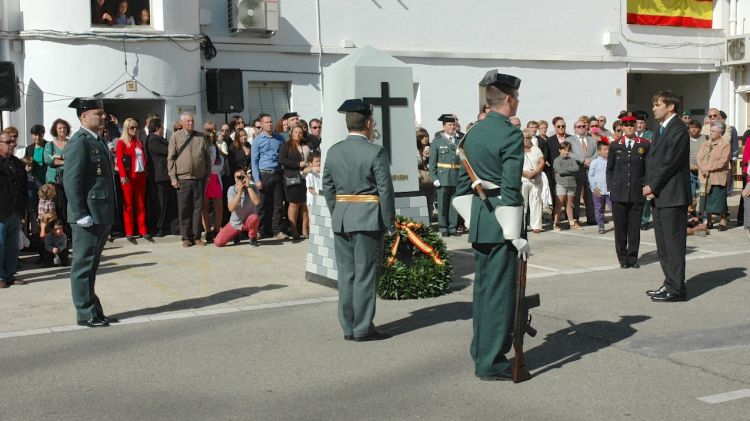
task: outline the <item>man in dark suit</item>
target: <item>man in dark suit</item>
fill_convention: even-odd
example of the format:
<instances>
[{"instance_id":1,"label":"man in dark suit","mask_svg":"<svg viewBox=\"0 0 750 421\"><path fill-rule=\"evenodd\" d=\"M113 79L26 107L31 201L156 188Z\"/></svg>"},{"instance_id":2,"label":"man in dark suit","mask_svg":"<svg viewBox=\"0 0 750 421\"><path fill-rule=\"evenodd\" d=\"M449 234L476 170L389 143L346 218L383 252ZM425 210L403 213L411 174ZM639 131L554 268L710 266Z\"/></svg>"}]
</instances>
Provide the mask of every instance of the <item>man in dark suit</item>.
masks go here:
<instances>
[{"instance_id":1,"label":"man in dark suit","mask_svg":"<svg viewBox=\"0 0 750 421\"><path fill-rule=\"evenodd\" d=\"M332 229L334 233L334 247L338 273L339 308L338 313L340 323L344 332L344 339L359 342L391 338L391 333L377 330L372 323L375 314L377 282L381 273L384 233L395 231L395 198L387 154L383 148L370 142L373 133L375 122L372 116L372 106L359 99L352 99L344 102L337 111L346 113L346 123L349 134L346 139L332 146L328 151L322 178L322 191L331 215Z\"/></svg>"},{"instance_id":2,"label":"man in dark suit","mask_svg":"<svg viewBox=\"0 0 750 421\"><path fill-rule=\"evenodd\" d=\"M685 285L685 268L686 238L685 217L691 196L689 168L689 134L686 126L676 117L680 104L678 96L673 91L661 91L653 96L653 107L654 117L661 123L647 155L645 182L643 189L643 195L652 201L655 233L658 257L665 279L661 288L646 291L654 302L686 301L687 296Z\"/></svg>"},{"instance_id":3,"label":"man in dark suit","mask_svg":"<svg viewBox=\"0 0 750 421\"><path fill-rule=\"evenodd\" d=\"M68 106L76 109L82 128L72 136L65 147L65 167L63 184L68 200L67 213L72 232L73 249L75 254L71 268L71 284L73 300L76 309L78 325L92 327L106 326L118 320L105 316L99 299L94 291L96 274L115 214L115 189L112 163L109 149L98 134L103 114L102 100L77 98Z\"/></svg>"},{"instance_id":4,"label":"man in dark suit","mask_svg":"<svg viewBox=\"0 0 750 421\"><path fill-rule=\"evenodd\" d=\"M644 183L645 164L650 144L648 140L635 136L635 125L636 117L630 112L626 112L619 115L623 136L619 141L611 141L606 174L608 187L613 205L613 214L615 234L616 253L622 269L633 268L639 268L637 261L639 251L640 233L639 226L645 200L642 191Z\"/></svg>"}]
</instances>

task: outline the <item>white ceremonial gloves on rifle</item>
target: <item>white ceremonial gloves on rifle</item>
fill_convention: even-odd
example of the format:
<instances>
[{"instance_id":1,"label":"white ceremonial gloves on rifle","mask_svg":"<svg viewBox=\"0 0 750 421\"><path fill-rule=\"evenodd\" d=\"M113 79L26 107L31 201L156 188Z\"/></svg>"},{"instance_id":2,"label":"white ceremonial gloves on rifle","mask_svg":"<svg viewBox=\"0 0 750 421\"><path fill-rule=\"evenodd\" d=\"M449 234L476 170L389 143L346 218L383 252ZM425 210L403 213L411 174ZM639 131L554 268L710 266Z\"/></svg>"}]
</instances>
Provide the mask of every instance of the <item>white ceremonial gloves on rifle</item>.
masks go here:
<instances>
[{"instance_id":1,"label":"white ceremonial gloves on rifle","mask_svg":"<svg viewBox=\"0 0 750 421\"><path fill-rule=\"evenodd\" d=\"M506 240L511 242L518 252L518 257L526 261L531 250L528 240L521 238L521 227L524 222L523 206L500 206L495 209L496 217L503 231L503 235Z\"/></svg>"},{"instance_id":2,"label":"white ceremonial gloves on rifle","mask_svg":"<svg viewBox=\"0 0 750 421\"><path fill-rule=\"evenodd\" d=\"M93 225L93 221L92 216L88 215L76 221L76 224L80 227L86 228L91 226Z\"/></svg>"},{"instance_id":3,"label":"white ceremonial gloves on rifle","mask_svg":"<svg viewBox=\"0 0 750 421\"><path fill-rule=\"evenodd\" d=\"M436 188L439 188L441 185L439 180L435 180L434 179L433 184Z\"/></svg>"}]
</instances>

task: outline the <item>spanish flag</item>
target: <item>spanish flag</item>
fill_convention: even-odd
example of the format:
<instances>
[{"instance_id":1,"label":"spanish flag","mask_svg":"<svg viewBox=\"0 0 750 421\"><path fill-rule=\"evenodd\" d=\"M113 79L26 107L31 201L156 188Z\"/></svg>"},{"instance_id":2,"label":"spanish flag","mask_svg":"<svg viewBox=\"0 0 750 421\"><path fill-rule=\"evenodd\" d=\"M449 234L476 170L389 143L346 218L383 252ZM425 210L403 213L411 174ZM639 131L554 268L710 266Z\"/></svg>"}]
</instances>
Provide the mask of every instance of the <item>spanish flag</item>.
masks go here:
<instances>
[{"instance_id":1,"label":"spanish flag","mask_svg":"<svg viewBox=\"0 0 750 421\"><path fill-rule=\"evenodd\" d=\"M693 27L696 28L712 28L712 22L713 0L627 0L627 24L662 26Z\"/></svg>"}]
</instances>

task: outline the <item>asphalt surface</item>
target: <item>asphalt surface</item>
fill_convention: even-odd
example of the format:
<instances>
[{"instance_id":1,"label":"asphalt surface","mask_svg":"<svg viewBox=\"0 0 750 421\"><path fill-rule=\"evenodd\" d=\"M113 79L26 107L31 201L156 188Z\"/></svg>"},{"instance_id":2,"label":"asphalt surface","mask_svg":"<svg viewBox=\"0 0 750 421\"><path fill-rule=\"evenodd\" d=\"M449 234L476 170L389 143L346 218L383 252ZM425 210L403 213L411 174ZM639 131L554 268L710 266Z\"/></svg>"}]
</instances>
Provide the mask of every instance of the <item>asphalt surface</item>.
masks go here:
<instances>
[{"instance_id":1,"label":"asphalt surface","mask_svg":"<svg viewBox=\"0 0 750 421\"><path fill-rule=\"evenodd\" d=\"M618 269L611 232L599 236L594 226L579 232L545 232L533 237L527 292L541 294L542 306L531 311L538 336L526 340L526 359L534 377L525 383L486 382L475 379L468 347L471 338L472 256L465 237L447 239L454 265L454 291L434 299L378 302L376 323L396 335L390 340L366 343L344 341L336 317L335 291L303 280L306 244L268 242L255 250L247 246L182 250L177 239L161 239L155 244L124 245L120 239L108 248L97 288L108 313L124 319L119 325L97 329L75 329L66 270L33 268L22 274L33 283L0 291L0 377L4 394L0 402L0 420L134 419L305 420L391 419L654 420L748 420L750 412L750 324L747 232L739 228L688 239L688 303L650 303L643 291L658 286L662 279L653 244L653 231L643 232L640 269Z\"/></svg>"}]
</instances>

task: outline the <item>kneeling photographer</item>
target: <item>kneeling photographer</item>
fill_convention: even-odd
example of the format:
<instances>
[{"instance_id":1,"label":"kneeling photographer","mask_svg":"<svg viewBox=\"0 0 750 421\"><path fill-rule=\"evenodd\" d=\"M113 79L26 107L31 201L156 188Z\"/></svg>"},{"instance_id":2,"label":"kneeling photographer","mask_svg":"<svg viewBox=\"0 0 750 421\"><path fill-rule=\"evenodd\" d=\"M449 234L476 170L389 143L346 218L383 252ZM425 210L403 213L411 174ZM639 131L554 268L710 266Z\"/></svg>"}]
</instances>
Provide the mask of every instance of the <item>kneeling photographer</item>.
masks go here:
<instances>
[{"instance_id":1,"label":"kneeling photographer","mask_svg":"<svg viewBox=\"0 0 750 421\"><path fill-rule=\"evenodd\" d=\"M215 246L222 247L239 235L241 232L246 231L250 239L251 245L257 247L258 243L257 237L260 220L258 213L261 203L261 198L254 184L250 182L245 169L240 168L235 171L234 176L235 185L231 186L227 192L227 206L231 214L229 222L223 227L214 240Z\"/></svg>"}]
</instances>

